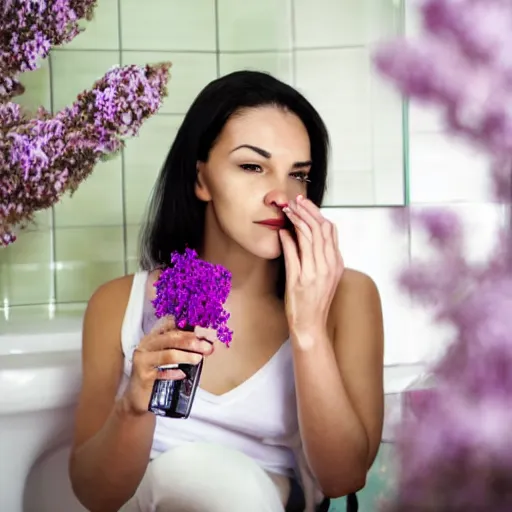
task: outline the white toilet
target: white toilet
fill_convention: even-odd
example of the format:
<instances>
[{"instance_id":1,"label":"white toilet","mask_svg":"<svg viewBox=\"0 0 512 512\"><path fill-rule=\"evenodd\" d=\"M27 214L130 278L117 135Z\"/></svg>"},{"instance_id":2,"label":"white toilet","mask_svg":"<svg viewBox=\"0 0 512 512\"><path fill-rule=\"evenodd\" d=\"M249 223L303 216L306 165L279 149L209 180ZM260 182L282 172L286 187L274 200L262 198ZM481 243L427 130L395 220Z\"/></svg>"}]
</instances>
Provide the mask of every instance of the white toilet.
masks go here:
<instances>
[{"instance_id":1,"label":"white toilet","mask_svg":"<svg viewBox=\"0 0 512 512\"><path fill-rule=\"evenodd\" d=\"M73 414L81 381L80 353L81 339L81 317L60 321L31 321L31 324L9 325L9 332L0 334L0 511L9 512L81 512L85 510L73 496L67 476L67 452L71 437Z\"/></svg>"}]
</instances>

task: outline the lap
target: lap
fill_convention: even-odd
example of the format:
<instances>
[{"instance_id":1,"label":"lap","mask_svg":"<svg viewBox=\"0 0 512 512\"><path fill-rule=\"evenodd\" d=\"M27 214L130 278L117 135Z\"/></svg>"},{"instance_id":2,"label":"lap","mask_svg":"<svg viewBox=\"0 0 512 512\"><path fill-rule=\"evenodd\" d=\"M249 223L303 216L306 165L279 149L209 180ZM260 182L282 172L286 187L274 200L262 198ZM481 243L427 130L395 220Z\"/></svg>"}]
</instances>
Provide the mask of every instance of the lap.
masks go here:
<instances>
[{"instance_id":1,"label":"lap","mask_svg":"<svg viewBox=\"0 0 512 512\"><path fill-rule=\"evenodd\" d=\"M240 452L218 445L202 443L189 443L176 448L157 457L149 465L145 475L134 497L119 512L220 512L284 512L285 492L280 493L279 489L280 479L276 482L251 458Z\"/></svg>"}]
</instances>

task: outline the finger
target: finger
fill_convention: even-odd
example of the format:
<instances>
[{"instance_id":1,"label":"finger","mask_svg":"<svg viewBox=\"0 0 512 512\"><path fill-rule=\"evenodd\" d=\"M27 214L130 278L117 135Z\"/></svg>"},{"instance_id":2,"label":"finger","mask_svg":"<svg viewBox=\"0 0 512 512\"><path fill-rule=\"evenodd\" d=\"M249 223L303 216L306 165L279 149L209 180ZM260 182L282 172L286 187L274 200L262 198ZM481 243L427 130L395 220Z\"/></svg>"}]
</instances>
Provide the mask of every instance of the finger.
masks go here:
<instances>
[{"instance_id":1,"label":"finger","mask_svg":"<svg viewBox=\"0 0 512 512\"><path fill-rule=\"evenodd\" d=\"M160 380L182 380L186 378L186 375L182 370L178 369L157 369L157 374L156 378Z\"/></svg>"},{"instance_id":2,"label":"finger","mask_svg":"<svg viewBox=\"0 0 512 512\"><path fill-rule=\"evenodd\" d=\"M320 220L308 211L305 205L306 200L302 196L298 196L297 201L297 213L308 225L312 233L313 240L312 245L313 254L315 262L316 270L320 272L323 272L327 270L327 264L325 252L325 246L326 238L324 235L324 226L330 227L330 223L320 215Z\"/></svg>"},{"instance_id":3,"label":"finger","mask_svg":"<svg viewBox=\"0 0 512 512\"><path fill-rule=\"evenodd\" d=\"M212 343L206 340L198 338L194 332L180 331L182 330L175 329L175 330L149 336L143 339L139 347L141 349L149 352L175 348L176 349L208 355L212 354L213 348Z\"/></svg>"},{"instance_id":4,"label":"finger","mask_svg":"<svg viewBox=\"0 0 512 512\"><path fill-rule=\"evenodd\" d=\"M315 270L315 265L313 247L313 235L309 226L299 215L297 211L297 206L294 201L291 201L289 207L283 210L289 217L293 224L297 226L297 238L300 254L300 259L301 275L313 277Z\"/></svg>"},{"instance_id":5,"label":"finger","mask_svg":"<svg viewBox=\"0 0 512 512\"><path fill-rule=\"evenodd\" d=\"M325 218L322 214L320 209L310 200L301 195L296 198L301 204L318 222L322 222Z\"/></svg>"},{"instance_id":6,"label":"finger","mask_svg":"<svg viewBox=\"0 0 512 512\"><path fill-rule=\"evenodd\" d=\"M340 271L343 272L345 265L344 261L339 245L339 238L337 226L333 223L333 230L334 246L335 248L337 261L340 268Z\"/></svg>"},{"instance_id":7,"label":"finger","mask_svg":"<svg viewBox=\"0 0 512 512\"><path fill-rule=\"evenodd\" d=\"M167 332L176 329L174 317L169 315L161 318L156 321L151 330L149 334L162 333Z\"/></svg>"},{"instance_id":8,"label":"finger","mask_svg":"<svg viewBox=\"0 0 512 512\"><path fill-rule=\"evenodd\" d=\"M301 235L307 239L308 241L312 242L312 235L311 231L309 227L306 223L298 214L295 206L292 200L289 205L282 210L288 217L296 229L297 237Z\"/></svg>"},{"instance_id":9,"label":"finger","mask_svg":"<svg viewBox=\"0 0 512 512\"><path fill-rule=\"evenodd\" d=\"M300 274L300 261L297 246L291 234L286 230L280 230L279 234L283 249L283 253L287 278L287 282L295 282Z\"/></svg>"},{"instance_id":10,"label":"finger","mask_svg":"<svg viewBox=\"0 0 512 512\"><path fill-rule=\"evenodd\" d=\"M154 352L149 352L145 354L146 357L144 363L149 367L168 367L172 368L180 364L187 364L196 365L200 363L203 358L201 354L174 349L170 349L166 350Z\"/></svg>"},{"instance_id":11,"label":"finger","mask_svg":"<svg viewBox=\"0 0 512 512\"><path fill-rule=\"evenodd\" d=\"M322 227L325 237L325 255L327 264L330 269L336 269L339 263L339 250L337 246L336 239L337 239L336 232L336 226L331 223L325 223Z\"/></svg>"},{"instance_id":12,"label":"finger","mask_svg":"<svg viewBox=\"0 0 512 512\"><path fill-rule=\"evenodd\" d=\"M195 326L194 333L198 339L202 340L207 341L213 344L217 341L217 333L215 329L209 328L204 328L199 326Z\"/></svg>"}]
</instances>

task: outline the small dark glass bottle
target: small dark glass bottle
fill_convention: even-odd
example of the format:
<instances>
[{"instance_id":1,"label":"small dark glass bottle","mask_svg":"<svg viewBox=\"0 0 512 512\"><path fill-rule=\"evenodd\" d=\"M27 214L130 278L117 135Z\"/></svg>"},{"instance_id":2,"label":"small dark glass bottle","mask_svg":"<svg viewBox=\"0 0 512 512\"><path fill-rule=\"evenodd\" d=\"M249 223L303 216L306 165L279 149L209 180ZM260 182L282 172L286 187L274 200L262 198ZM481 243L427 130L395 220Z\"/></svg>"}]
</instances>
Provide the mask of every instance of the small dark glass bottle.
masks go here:
<instances>
[{"instance_id":1,"label":"small dark glass bottle","mask_svg":"<svg viewBox=\"0 0 512 512\"><path fill-rule=\"evenodd\" d=\"M148 410L159 416L174 418L185 419L189 417L195 396L199 383L203 365L203 360L198 365L184 364L178 365L178 369L182 370L186 376L183 380L176 380L178 381L156 379L154 383L149 405ZM183 330L193 331L193 327L188 327Z\"/></svg>"}]
</instances>

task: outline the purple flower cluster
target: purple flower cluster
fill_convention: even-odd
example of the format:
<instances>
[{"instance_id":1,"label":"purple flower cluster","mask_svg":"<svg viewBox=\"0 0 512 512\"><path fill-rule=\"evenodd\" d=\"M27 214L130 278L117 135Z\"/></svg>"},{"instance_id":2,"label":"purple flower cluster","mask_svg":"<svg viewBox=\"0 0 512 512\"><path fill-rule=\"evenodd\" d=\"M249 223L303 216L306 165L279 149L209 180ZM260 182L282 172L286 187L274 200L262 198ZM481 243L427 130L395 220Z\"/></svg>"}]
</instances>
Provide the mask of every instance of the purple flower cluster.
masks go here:
<instances>
[{"instance_id":1,"label":"purple flower cluster","mask_svg":"<svg viewBox=\"0 0 512 512\"><path fill-rule=\"evenodd\" d=\"M120 150L123 145L123 137L136 136L144 121L157 112L167 91L166 86L169 76L170 62L156 65L115 67L93 85L92 89L82 92L72 105L59 112L53 117L41 108L34 118L27 117L15 103L0 104L0 246L10 244L15 240L12 230L14 226L23 225L31 221L35 211L48 208L57 202L64 193L75 191L81 182L87 178L99 161Z\"/></svg>"},{"instance_id":2,"label":"purple flower cluster","mask_svg":"<svg viewBox=\"0 0 512 512\"><path fill-rule=\"evenodd\" d=\"M398 40L382 46L376 54L376 63L381 72L390 78L408 96L435 105L443 111L447 126L454 133L459 134L480 146L502 152L512 150L512 110L508 107L512 102L512 15L509 0L425 0L421 5L424 32L418 40Z\"/></svg>"},{"instance_id":3,"label":"purple flower cluster","mask_svg":"<svg viewBox=\"0 0 512 512\"><path fill-rule=\"evenodd\" d=\"M431 308L436 320L453 328L453 339L446 352L433 366L434 388L422 393L417 404L409 403L403 420L398 430L397 445L399 468L396 493L384 506L385 512L482 512L486 511L505 512L512 510L512 442L509 432L512 416L512 236L510 223L500 231L492 254L483 262L470 260L466 254L468 234L455 214L441 209L418 214L408 213L408 221L419 224L430 239L435 257L414 263L401 274L401 284L415 298ZM449 134L464 137L489 155L496 199L507 203L509 210L511 197L512 103L512 0L423 0L421 7L424 30L417 41L396 41L385 45L377 52L376 61L381 71L411 99L424 101L443 110Z\"/></svg>"},{"instance_id":4,"label":"purple flower cluster","mask_svg":"<svg viewBox=\"0 0 512 512\"><path fill-rule=\"evenodd\" d=\"M216 329L218 340L229 346L233 334L227 325L229 314L223 307L231 288L231 273L220 265L216 265L200 259L195 251L187 248L184 253L174 252L171 256L171 265L163 271L155 284L156 290L156 297L153 302L156 317L173 316L178 327L197 326Z\"/></svg>"},{"instance_id":5,"label":"purple flower cluster","mask_svg":"<svg viewBox=\"0 0 512 512\"><path fill-rule=\"evenodd\" d=\"M42 59L47 57L52 47L69 42L81 32L78 22L82 19L91 20L97 0L3 0L0 10L0 100L5 101L17 94L21 93L23 89L16 78L20 73L36 69Z\"/></svg>"},{"instance_id":6,"label":"purple flower cluster","mask_svg":"<svg viewBox=\"0 0 512 512\"><path fill-rule=\"evenodd\" d=\"M65 192L74 192L83 180L89 176L97 163L120 150L126 137L136 136L142 124L158 110L167 91L170 63L142 67L133 65L113 68L90 89L80 94L74 103L53 116L41 107L32 118L17 105L8 100L24 91L17 78L20 73L36 69L42 59L48 56L51 47L68 43L82 31L77 22L91 19L97 0L4 0L0 8L0 248L15 241L14 227L23 227L32 221L34 212L53 206Z\"/></svg>"}]
</instances>

